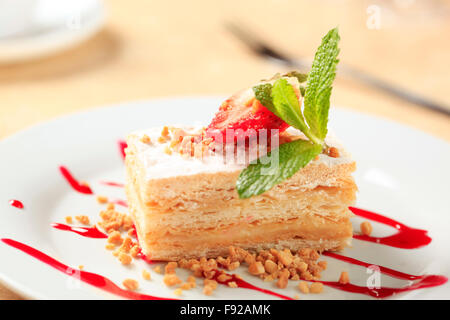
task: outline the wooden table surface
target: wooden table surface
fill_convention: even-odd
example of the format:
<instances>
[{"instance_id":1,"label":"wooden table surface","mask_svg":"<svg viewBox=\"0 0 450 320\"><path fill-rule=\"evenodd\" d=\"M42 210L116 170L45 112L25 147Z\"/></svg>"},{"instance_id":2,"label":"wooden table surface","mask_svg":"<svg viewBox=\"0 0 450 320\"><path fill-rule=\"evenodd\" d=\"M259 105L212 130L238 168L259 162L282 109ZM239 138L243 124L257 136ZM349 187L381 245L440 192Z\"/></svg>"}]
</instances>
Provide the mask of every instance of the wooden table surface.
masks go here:
<instances>
[{"instance_id":1,"label":"wooden table surface","mask_svg":"<svg viewBox=\"0 0 450 320\"><path fill-rule=\"evenodd\" d=\"M254 56L237 40L226 31L224 23L228 21L243 23L286 52L295 56L311 58L322 37L331 27L339 26L341 37L341 61L355 66L381 78L450 106L449 90L450 82L450 5L448 1L409 0L385 1L361 1L357 0L337 1L326 0L316 1L260 0L238 1L231 0L217 1L198 0L173 2L158 0L110 0L106 3L108 10L108 19L105 28L89 41L67 52L36 61L12 65L0 65L0 139L36 123L64 114L113 103L164 96L209 95L225 95L250 85L256 80L268 77L279 71L284 71L283 67ZM450 118L434 112L422 109L340 76L335 83L331 103L362 112L394 120L450 141ZM0 299L19 299L18 295L0 285Z\"/></svg>"}]
</instances>

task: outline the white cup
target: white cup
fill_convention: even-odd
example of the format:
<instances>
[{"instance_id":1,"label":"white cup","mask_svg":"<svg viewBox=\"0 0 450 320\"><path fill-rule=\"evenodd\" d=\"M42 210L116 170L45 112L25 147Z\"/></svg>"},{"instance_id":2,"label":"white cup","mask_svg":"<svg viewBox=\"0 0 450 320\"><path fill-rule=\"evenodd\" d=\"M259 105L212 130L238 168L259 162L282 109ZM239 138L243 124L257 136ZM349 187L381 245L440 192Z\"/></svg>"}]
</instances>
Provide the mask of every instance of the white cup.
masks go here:
<instances>
[{"instance_id":1,"label":"white cup","mask_svg":"<svg viewBox=\"0 0 450 320\"><path fill-rule=\"evenodd\" d=\"M39 0L0 0L0 38L5 37L13 36L22 32L23 32L32 27L34 21L34 15L37 4Z\"/></svg>"}]
</instances>

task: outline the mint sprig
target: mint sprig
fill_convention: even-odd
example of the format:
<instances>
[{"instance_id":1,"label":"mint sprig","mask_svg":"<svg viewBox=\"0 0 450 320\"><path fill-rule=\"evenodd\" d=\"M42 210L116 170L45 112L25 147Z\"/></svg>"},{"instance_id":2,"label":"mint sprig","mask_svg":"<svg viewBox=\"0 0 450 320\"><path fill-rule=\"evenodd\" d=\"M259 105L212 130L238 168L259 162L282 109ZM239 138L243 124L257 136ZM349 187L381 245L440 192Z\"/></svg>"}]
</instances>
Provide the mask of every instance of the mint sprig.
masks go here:
<instances>
[{"instance_id":1,"label":"mint sprig","mask_svg":"<svg viewBox=\"0 0 450 320\"><path fill-rule=\"evenodd\" d=\"M300 83L305 81L306 75L294 72L275 78L274 84L266 83L253 87L256 99L269 110L288 124L298 129L304 133L308 140L296 140L282 145L262 158L251 164L240 173L236 185L240 198L246 198L263 193L283 181L289 178L306 165L324 149L324 140L327 134L328 115L332 85L336 74L337 56L339 52L338 43L340 39L337 28L328 31L316 53L311 70L307 77L306 89L302 84L299 88L304 99L304 108L303 113L294 89L288 82L285 77L296 77ZM273 161L267 161L274 155L278 156L278 163L274 166Z\"/></svg>"}]
</instances>

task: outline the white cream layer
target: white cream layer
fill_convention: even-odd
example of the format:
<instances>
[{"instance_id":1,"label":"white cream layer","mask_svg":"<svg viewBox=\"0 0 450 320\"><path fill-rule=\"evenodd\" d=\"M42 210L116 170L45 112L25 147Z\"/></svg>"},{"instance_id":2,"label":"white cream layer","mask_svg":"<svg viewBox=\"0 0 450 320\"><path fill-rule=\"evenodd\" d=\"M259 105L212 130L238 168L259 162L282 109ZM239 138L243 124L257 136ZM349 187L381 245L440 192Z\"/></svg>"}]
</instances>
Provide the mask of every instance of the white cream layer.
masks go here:
<instances>
[{"instance_id":1,"label":"white cream layer","mask_svg":"<svg viewBox=\"0 0 450 320\"><path fill-rule=\"evenodd\" d=\"M170 142L161 143L157 141L161 134L162 127L156 127L134 132L128 135L127 140L128 145L135 145L137 152L136 156L139 162L144 163L146 174L145 180L167 178L177 176L185 176L203 173L230 172L239 171L245 168L245 164L225 162L221 154L217 154L201 159L193 157L184 157L175 151L169 155L164 151ZM320 154L318 160L312 160L318 163L322 163L330 167L341 164L354 162L335 137L329 132L325 140L328 146L336 147L339 151L340 157L334 158L324 154ZM180 126L174 126L184 130L188 133L196 133L201 129L200 127ZM292 134L304 137L303 133L298 130L291 127L287 131ZM140 140L145 135L151 138L151 143L145 143Z\"/></svg>"}]
</instances>

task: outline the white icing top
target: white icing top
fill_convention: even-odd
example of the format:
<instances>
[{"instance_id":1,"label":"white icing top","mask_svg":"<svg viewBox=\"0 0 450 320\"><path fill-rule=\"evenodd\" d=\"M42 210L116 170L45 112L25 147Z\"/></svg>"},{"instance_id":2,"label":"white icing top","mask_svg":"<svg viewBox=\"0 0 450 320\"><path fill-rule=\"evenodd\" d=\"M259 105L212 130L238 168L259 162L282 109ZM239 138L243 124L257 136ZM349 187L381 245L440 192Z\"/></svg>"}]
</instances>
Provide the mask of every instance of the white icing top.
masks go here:
<instances>
[{"instance_id":1,"label":"white icing top","mask_svg":"<svg viewBox=\"0 0 450 320\"><path fill-rule=\"evenodd\" d=\"M127 145L135 145L137 152L136 156L139 162L143 163L146 169L146 180L166 178L177 176L184 176L202 173L230 172L239 171L246 167L245 163L230 162L224 163L224 157L220 154L214 154L201 159L194 157L189 157L183 156L177 152L172 152L172 154L168 154L164 151L171 141L161 143L157 140L161 136L162 126L133 132L127 136ZM325 140L328 146L332 146L338 149L340 154L339 158L334 158L324 154L320 154L318 160L313 160L328 166L332 166L340 164L353 162L348 154L334 136L330 132ZM175 126L181 128L187 132L193 134L199 131L201 127ZM303 133L291 127L286 130L291 134L304 137ZM140 140L145 135L149 136L152 143L145 143Z\"/></svg>"}]
</instances>

